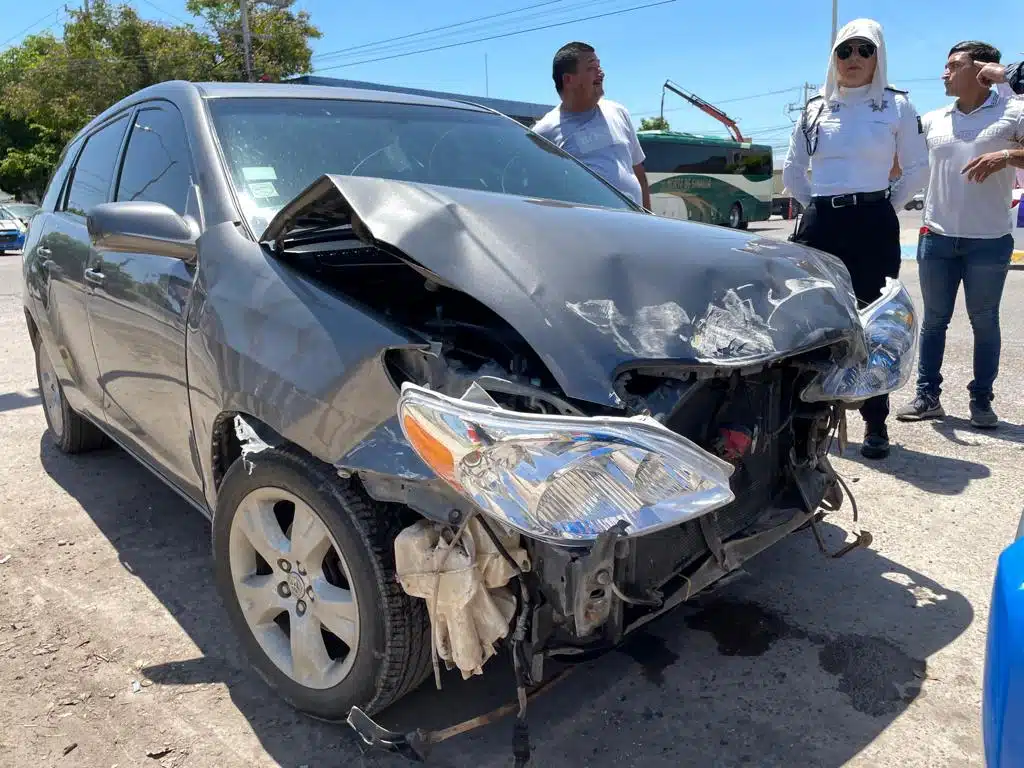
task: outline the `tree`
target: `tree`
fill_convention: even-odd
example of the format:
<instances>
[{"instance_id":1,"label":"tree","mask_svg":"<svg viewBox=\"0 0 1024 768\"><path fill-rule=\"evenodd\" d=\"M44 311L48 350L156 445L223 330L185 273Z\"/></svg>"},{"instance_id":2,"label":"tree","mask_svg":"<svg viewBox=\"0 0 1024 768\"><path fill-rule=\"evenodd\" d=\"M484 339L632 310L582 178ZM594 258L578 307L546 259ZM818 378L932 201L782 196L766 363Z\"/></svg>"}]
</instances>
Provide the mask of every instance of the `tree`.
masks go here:
<instances>
[{"instance_id":1,"label":"tree","mask_svg":"<svg viewBox=\"0 0 1024 768\"><path fill-rule=\"evenodd\" d=\"M88 10L70 8L61 38L47 32L27 37L21 44L0 53L0 188L29 199L39 199L64 146L89 120L119 100L144 87L168 80L244 80L238 2L230 0L189 0L189 11L200 17L197 24L170 25L141 19L131 6L104 0L92 0ZM305 12L290 12L291 0L250 0L255 72L274 80L310 70L311 52L308 41L321 35Z\"/></svg>"},{"instance_id":2,"label":"tree","mask_svg":"<svg viewBox=\"0 0 1024 768\"><path fill-rule=\"evenodd\" d=\"M664 117L660 116L658 117L641 119L640 130L661 130L666 131L670 130L668 121Z\"/></svg>"},{"instance_id":3,"label":"tree","mask_svg":"<svg viewBox=\"0 0 1024 768\"><path fill-rule=\"evenodd\" d=\"M322 33L311 23L308 11L293 12L290 8L295 0L247 0L249 9L249 23L252 40L251 50L253 69L256 78L275 81L293 74L310 71L312 53L307 41L320 38ZM188 0L186 7L191 14L201 17L215 33L218 41L218 55L226 63L219 79L245 80L245 67L241 29L241 8L239 0Z\"/></svg>"}]
</instances>

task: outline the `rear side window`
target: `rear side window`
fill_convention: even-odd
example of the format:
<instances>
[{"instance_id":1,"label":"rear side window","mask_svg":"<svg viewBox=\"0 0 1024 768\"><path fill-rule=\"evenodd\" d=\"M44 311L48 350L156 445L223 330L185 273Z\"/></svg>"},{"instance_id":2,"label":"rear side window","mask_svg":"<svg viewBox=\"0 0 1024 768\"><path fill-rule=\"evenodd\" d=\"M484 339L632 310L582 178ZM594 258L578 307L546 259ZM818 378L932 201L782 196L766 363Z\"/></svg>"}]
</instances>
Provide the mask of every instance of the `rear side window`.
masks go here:
<instances>
[{"instance_id":1,"label":"rear side window","mask_svg":"<svg viewBox=\"0 0 1024 768\"><path fill-rule=\"evenodd\" d=\"M160 107L144 109L137 114L129 139L116 197L118 201L145 201L165 204L178 213L184 215L191 181L190 158L183 121L177 111L171 108Z\"/></svg>"},{"instance_id":2,"label":"rear side window","mask_svg":"<svg viewBox=\"0 0 1024 768\"><path fill-rule=\"evenodd\" d=\"M84 216L94 207L107 201L110 185L113 178L118 153L128 121L126 117L122 117L98 131L89 137L74 169L67 201L64 207L67 211Z\"/></svg>"},{"instance_id":3,"label":"rear side window","mask_svg":"<svg viewBox=\"0 0 1024 768\"><path fill-rule=\"evenodd\" d=\"M42 210L47 211L55 210L71 165L75 158L80 147L77 141L67 146L61 156L58 167L52 176L46 190L41 206Z\"/></svg>"}]
</instances>

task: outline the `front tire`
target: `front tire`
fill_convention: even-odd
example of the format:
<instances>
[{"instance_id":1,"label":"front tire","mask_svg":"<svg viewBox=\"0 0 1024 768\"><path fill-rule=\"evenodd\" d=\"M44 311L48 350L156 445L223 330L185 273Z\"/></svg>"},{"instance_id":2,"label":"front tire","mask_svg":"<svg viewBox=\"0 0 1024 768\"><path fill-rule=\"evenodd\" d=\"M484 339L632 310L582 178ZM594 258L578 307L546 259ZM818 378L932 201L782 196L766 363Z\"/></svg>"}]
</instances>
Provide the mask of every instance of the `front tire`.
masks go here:
<instances>
[{"instance_id":1,"label":"front tire","mask_svg":"<svg viewBox=\"0 0 1024 768\"><path fill-rule=\"evenodd\" d=\"M213 529L213 546L216 582L230 620L256 670L267 683L295 708L322 720L343 720L354 705L373 715L416 688L431 670L429 624L425 602L405 595L395 577L393 544L402 525L390 507L374 504L316 460L273 448L237 460L226 474L219 493Z\"/></svg>"},{"instance_id":2,"label":"front tire","mask_svg":"<svg viewBox=\"0 0 1024 768\"><path fill-rule=\"evenodd\" d=\"M37 380L43 403L44 412L48 428L59 450L66 454L86 453L109 445L109 440L105 434L90 421L73 410L67 402L63 389L49 355L38 338L34 340Z\"/></svg>"}]
</instances>

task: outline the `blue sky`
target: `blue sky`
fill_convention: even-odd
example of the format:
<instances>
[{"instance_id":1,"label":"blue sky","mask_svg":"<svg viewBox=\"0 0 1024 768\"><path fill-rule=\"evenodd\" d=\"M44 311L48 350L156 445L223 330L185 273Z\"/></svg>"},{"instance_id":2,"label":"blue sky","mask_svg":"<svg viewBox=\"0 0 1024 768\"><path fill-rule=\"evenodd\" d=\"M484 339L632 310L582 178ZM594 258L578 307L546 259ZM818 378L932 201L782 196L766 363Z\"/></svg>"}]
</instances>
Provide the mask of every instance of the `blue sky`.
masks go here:
<instances>
[{"instance_id":1,"label":"blue sky","mask_svg":"<svg viewBox=\"0 0 1024 768\"><path fill-rule=\"evenodd\" d=\"M802 83L822 83L832 26L830 0L698 2L694 0L664 0L658 5L624 13L617 12L659 0L444 0L390 0L385 3L298 0L295 7L307 9L324 36L314 43L314 68L324 75L523 100L555 103L550 64L553 52L568 39L586 40L596 46L606 72L606 95L626 105L636 120L657 113L665 77L725 109L754 140L782 147L787 142L791 123L784 106L799 99ZM947 102L939 78L949 46L964 38L983 39L1002 49L1005 61L1020 60L1024 45L1020 0L855 0L839 0L839 24L862 15L878 20L886 29L890 82L908 90L921 113ZM35 3L6 3L4 30L13 33L39 21L32 31L59 27L63 5L43 0ZM722 126L670 94L666 96L666 115L675 129L724 134ZM172 21L188 17L184 0L132 0L142 17ZM544 30L379 61L374 59L566 21L571 23ZM369 44L502 12L498 18L378 45ZM576 21L597 14L615 15Z\"/></svg>"}]
</instances>

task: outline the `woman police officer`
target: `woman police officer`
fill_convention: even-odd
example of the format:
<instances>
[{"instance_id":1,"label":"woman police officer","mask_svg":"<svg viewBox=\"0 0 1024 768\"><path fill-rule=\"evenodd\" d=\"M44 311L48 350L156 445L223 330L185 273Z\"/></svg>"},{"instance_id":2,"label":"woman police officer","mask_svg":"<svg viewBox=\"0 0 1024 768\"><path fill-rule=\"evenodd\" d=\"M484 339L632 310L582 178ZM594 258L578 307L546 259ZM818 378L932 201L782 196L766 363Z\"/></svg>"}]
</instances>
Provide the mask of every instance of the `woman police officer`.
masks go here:
<instances>
[{"instance_id":1,"label":"woman police officer","mask_svg":"<svg viewBox=\"0 0 1024 768\"><path fill-rule=\"evenodd\" d=\"M917 113L904 92L888 86L883 28L871 19L857 19L839 30L831 52L825 85L819 95L809 100L793 132L783 170L783 182L793 196L806 208L793 240L837 256L848 269L856 297L862 306L878 298L887 277L898 277L901 262L900 227L896 212L927 182L928 152ZM879 459L889 455L886 421L890 409L887 395L868 399L859 410L865 422L865 436L861 451L866 458ZM900 178L890 184L891 171L898 166L903 170Z\"/></svg>"}]
</instances>

